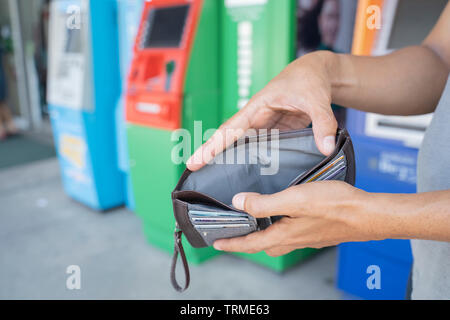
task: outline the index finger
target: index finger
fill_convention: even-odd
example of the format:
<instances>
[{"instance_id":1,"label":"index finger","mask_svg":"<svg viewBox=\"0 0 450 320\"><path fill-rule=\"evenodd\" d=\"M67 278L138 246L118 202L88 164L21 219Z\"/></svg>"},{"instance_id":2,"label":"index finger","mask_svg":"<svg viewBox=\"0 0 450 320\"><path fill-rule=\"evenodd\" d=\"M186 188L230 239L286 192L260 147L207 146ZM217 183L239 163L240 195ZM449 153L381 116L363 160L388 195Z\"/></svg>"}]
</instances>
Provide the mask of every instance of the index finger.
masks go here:
<instances>
[{"instance_id":1,"label":"index finger","mask_svg":"<svg viewBox=\"0 0 450 320\"><path fill-rule=\"evenodd\" d=\"M198 170L211 161L214 157L243 136L250 127L250 122L248 116L249 108L245 107L240 110L231 118L219 127L209 140L194 152L194 153L188 160L186 164L188 169L192 171Z\"/></svg>"}]
</instances>

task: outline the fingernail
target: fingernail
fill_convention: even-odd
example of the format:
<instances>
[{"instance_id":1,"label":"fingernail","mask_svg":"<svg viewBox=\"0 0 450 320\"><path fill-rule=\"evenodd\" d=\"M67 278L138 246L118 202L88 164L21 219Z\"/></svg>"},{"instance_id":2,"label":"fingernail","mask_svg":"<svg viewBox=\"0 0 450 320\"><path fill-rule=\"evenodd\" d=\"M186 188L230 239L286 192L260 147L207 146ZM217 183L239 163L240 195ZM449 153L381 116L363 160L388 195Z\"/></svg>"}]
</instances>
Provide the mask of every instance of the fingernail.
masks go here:
<instances>
[{"instance_id":1,"label":"fingernail","mask_svg":"<svg viewBox=\"0 0 450 320\"><path fill-rule=\"evenodd\" d=\"M323 139L323 145L324 151L327 155L332 153L334 151L335 147L335 137L333 136L328 136Z\"/></svg>"},{"instance_id":2,"label":"fingernail","mask_svg":"<svg viewBox=\"0 0 450 320\"><path fill-rule=\"evenodd\" d=\"M232 200L233 206L238 209L240 210L244 210L245 196L244 192L239 194L235 195Z\"/></svg>"},{"instance_id":3,"label":"fingernail","mask_svg":"<svg viewBox=\"0 0 450 320\"><path fill-rule=\"evenodd\" d=\"M214 250L215 249L221 251L222 251L222 246L221 248L220 243L217 243L217 241L213 243Z\"/></svg>"},{"instance_id":4,"label":"fingernail","mask_svg":"<svg viewBox=\"0 0 450 320\"><path fill-rule=\"evenodd\" d=\"M202 164L202 156L201 149L199 149L187 160L186 165L189 168L194 168Z\"/></svg>"}]
</instances>

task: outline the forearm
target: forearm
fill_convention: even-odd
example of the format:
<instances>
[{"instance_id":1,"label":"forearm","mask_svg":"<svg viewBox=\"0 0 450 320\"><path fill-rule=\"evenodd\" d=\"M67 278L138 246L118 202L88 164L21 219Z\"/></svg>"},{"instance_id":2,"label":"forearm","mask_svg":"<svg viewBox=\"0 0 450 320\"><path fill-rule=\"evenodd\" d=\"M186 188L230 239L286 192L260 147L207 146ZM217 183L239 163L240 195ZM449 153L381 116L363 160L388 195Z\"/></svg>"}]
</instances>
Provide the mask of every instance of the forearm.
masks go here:
<instances>
[{"instance_id":1,"label":"forearm","mask_svg":"<svg viewBox=\"0 0 450 320\"><path fill-rule=\"evenodd\" d=\"M371 112L396 115L408 115L428 113L434 111L446 82L450 68L450 2L442 13L437 23L421 45L405 48L384 56L370 57L330 54L329 58L325 59L332 90L332 101L343 106Z\"/></svg>"},{"instance_id":2,"label":"forearm","mask_svg":"<svg viewBox=\"0 0 450 320\"><path fill-rule=\"evenodd\" d=\"M414 194L397 194L367 193L363 200L359 201L358 209L353 216L357 220L361 223L370 225L362 227L368 228L369 232L373 234L373 239L384 239L388 238L399 239L418 239L444 241L450 241L450 190L429 192Z\"/></svg>"},{"instance_id":3,"label":"forearm","mask_svg":"<svg viewBox=\"0 0 450 320\"><path fill-rule=\"evenodd\" d=\"M327 69L331 83L333 103L364 111L394 115L402 115L425 114L433 111L437 105L448 76L448 68L442 59L432 50L425 46L415 46L396 51L388 55L376 57L368 57L339 54L328 55L327 62Z\"/></svg>"}]
</instances>

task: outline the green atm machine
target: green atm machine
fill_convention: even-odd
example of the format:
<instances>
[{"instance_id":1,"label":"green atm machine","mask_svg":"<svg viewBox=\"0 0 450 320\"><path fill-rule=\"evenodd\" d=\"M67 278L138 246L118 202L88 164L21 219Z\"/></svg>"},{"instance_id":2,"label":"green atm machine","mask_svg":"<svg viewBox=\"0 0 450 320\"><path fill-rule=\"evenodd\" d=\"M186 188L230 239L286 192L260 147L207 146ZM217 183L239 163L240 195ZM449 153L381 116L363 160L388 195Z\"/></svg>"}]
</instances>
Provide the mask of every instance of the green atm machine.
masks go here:
<instances>
[{"instance_id":1,"label":"green atm machine","mask_svg":"<svg viewBox=\"0 0 450 320\"><path fill-rule=\"evenodd\" d=\"M126 99L126 119L130 172L135 201L135 211L142 219L145 233L149 242L167 251L173 251L173 231L175 226L171 198L171 193L185 167L183 163L189 155L180 153L176 146L184 141L193 149L201 145L202 139L194 145L194 121L200 121L203 129L217 128L221 118L219 104L219 13L221 2L216 0L153 0L145 3L136 42L128 80ZM186 256L192 263L200 262L218 253L212 248L194 249L185 241ZM192 137L185 137L188 132Z\"/></svg>"},{"instance_id":2,"label":"green atm machine","mask_svg":"<svg viewBox=\"0 0 450 320\"><path fill-rule=\"evenodd\" d=\"M222 123L228 119L247 103L251 96L260 90L287 65L296 58L296 18L297 0L223 0L221 14L222 68L221 72L222 94ZM238 253L238 255L275 270L281 271L308 257L318 250L307 248L295 251L280 257L270 257L266 253L246 254Z\"/></svg>"}]
</instances>

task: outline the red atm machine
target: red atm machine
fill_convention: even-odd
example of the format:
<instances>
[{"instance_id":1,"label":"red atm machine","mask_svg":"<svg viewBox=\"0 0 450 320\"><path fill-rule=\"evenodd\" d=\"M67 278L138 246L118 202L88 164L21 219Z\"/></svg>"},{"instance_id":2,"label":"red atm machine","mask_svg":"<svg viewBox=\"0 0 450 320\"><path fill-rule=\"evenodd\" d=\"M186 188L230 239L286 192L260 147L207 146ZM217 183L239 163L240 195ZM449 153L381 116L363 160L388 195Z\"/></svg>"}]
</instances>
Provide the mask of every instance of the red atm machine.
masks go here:
<instances>
[{"instance_id":1,"label":"red atm machine","mask_svg":"<svg viewBox=\"0 0 450 320\"><path fill-rule=\"evenodd\" d=\"M145 3L141 21L135 45L133 58L129 75L126 103L127 136L130 161L130 170L136 205L136 213L143 219L146 236L151 243L169 251L173 251L173 231L175 224L172 211L171 193L185 167L182 161L177 161L173 159L174 146L180 142L174 133L178 128L188 129L194 142L194 121L201 121L203 131L218 127L220 118L219 101L219 20L220 0L153 0ZM194 262L199 262L216 253L212 248L192 249L186 242L188 259ZM182 156L185 161L190 154L187 153Z\"/></svg>"}]
</instances>

